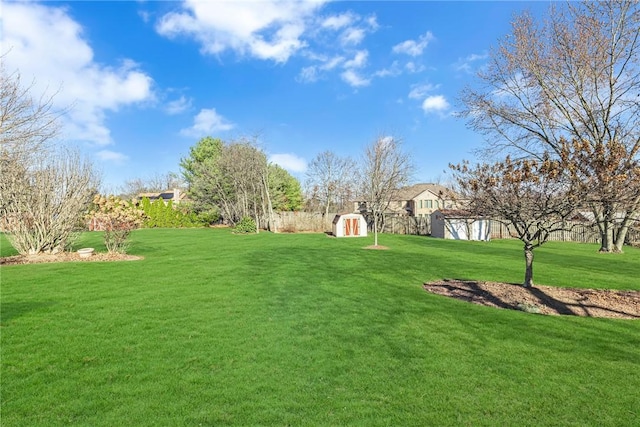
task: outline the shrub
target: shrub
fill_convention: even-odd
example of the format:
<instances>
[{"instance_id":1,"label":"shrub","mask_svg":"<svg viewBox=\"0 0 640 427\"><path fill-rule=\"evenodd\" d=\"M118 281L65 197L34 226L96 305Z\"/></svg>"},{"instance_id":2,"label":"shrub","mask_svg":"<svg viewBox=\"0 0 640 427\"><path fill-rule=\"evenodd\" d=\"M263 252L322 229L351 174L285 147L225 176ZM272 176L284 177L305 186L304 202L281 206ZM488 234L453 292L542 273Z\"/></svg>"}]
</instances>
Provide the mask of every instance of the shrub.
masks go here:
<instances>
[{"instance_id":1,"label":"shrub","mask_svg":"<svg viewBox=\"0 0 640 427\"><path fill-rule=\"evenodd\" d=\"M166 204L162 199L158 199L152 202L147 198L143 198L139 205L144 212L145 216L144 222L144 226L150 228L170 228L195 227L203 225L194 213L186 211L180 206L176 207L171 200Z\"/></svg>"},{"instance_id":2,"label":"shrub","mask_svg":"<svg viewBox=\"0 0 640 427\"><path fill-rule=\"evenodd\" d=\"M234 232L239 233L253 233L257 232L256 223L253 218L246 216L238 222L234 228Z\"/></svg>"},{"instance_id":3,"label":"shrub","mask_svg":"<svg viewBox=\"0 0 640 427\"><path fill-rule=\"evenodd\" d=\"M220 221L220 214L218 208L211 208L211 209L199 211L196 215L196 219L199 224L206 226L216 223Z\"/></svg>"},{"instance_id":4,"label":"shrub","mask_svg":"<svg viewBox=\"0 0 640 427\"><path fill-rule=\"evenodd\" d=\"M136 207L133 203L125 201L117 197L112 195L108 196L96 196L94 199L94 209L90 212L89 216L92 222L94 229L100 229L104 231L104 242L107 249L110 253L126 253L128 246L128 239L131 231L139 227L143 222L144 212Z\"/></svg>"}]
</instances>

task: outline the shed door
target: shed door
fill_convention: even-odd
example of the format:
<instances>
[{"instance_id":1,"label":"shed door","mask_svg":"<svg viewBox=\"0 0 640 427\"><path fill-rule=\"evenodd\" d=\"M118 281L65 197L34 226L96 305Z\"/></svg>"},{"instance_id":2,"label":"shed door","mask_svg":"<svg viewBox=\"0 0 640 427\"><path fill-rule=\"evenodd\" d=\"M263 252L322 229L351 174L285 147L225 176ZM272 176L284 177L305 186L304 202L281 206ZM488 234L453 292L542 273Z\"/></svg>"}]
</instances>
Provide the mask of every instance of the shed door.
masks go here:
<instances>
[{"instance_id":1,"label":"shed door","mask_svg":"<svg viewBox=\"0 0 640 427\"><path fill-rule=\"evenodd\" d=\"M352 221L352 231L354 236L358 236L360 235L359 228L359 224L360 222L358 218L354 218L350 221Z\"/></svg>"},{"instance_id":2,"label":"shed door","mask_svg":"<svg viewBox=\"0 0 640 427\"><path fill-rule=\"evenodd\" d=\"M344 221L344 236L351 236L352 230L351 223L351 219L349 218L345 218Z\"/></svg>"},{"instance_id":3,"label":"shed door","mask_svg":"<svg viewBox=\"0 0 640 427\"><path fill-rule=\"evenodd\" d=\"M359 220L356 218L345 218L344 221L344 235L347 236L358 236L359 234Z\"/></svg>"}]
</instances>

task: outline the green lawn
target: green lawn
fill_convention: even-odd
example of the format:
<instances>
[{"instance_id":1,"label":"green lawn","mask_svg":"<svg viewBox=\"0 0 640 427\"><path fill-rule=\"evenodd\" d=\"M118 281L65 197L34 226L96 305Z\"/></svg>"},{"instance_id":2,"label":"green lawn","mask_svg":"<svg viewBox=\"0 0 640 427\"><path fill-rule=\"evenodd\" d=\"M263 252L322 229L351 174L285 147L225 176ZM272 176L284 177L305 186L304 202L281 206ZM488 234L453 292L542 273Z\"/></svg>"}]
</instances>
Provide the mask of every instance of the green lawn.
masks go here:
<instances>
[{"instance_id":1,"label":"green lawn","mask_svg":"<svg viewBox=\"0 0 640 427\"><path fill-rule=\"evenodd\" d=\"M519 282L523 276L523 255L518 241L470 242L447 241L415 236L381 235L379 243L391 247L388 251L361 250L374 239L333 239L321 234L286 234L232 235L228 230L198 229L172 230L145 229L134 232L130 252L145 257L144 261L3 266L1 270L1 426L216 426L220 425L503 426L640 426L640 321L543 316L473 305L424 292L421 283L435 279L454 278ZM549 243L536 251L535 283L576 287L640 289L640 250L629 248L623 255L601 255L594 245ZM99 234L86 234L78 245L102 248ZM14 253L2 239L2 255Z\"/></svg>"}]
</instances>

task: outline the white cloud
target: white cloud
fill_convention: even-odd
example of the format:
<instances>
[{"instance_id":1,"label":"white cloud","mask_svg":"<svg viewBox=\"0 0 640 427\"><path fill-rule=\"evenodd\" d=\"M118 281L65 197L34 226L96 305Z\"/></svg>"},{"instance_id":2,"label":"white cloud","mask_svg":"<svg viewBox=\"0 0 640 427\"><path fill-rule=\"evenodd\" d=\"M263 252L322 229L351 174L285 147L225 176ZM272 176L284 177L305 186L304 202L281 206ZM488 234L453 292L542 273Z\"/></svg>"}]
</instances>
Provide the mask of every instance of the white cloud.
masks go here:
<instances>
[{"instance_id":1,"label":"white cloud","mask_svg":"<svg viewBox=\"0 0 640 427\"><path fill-rule=\"evenodd\" d=\"M291 172L302 173L306 171L307 167L307 163L304 159L293 154L286 153L282 154L274 154L269 157L269 162L274 163Z\"/></svg>"},{"instance_id":2,"label":"white cloud","mask_svg":"<svg viewBox=\"0 0 640 427\"><path fill-rule=\"evenodd\" d=\"M472 54L464 58L460 58L452 65L456 71L460 71L471 74L474 70L474 65L479 62L486 60L488 58L488 54L485 53L481 54Z\"/></svg>"},{"instance_id":3,"label":"white cloud","mask_svg":"<svg viewBox=\"0 0 640 427\"><path fill-rule=\"evenodd\" d=\"M188 128L182 129L180 133L183 135L193 137L201 137L213 134L213 133L227 131L232 129L236 126L227 120L216 112L216 110L212 108L213 109L202 109L194 118L194 124Z\"/></svg>"},{"instance_id":4,"label":"white cloud","mask_svg":"<svg viewBox=\"0 0 640 427\"><path fill-rule=\"evenodd\" d=\"M331 70L333 69L345 61L345 58L341 56L336 56L332 58L330 58L323 63L321 67L324 70Z\"/></svg>"},{"instance_id":5,"label":"white cloud","mask_svg":"<svg viewBox=\"0 0 640 427\"><path fill-rule=\"evenodd\" d=\"M375 72L374 75L377 77L394 77L399 75L403 73L399 65L398 61L394 61L391 66L392 67L382 69Z\"/></svg>"},{"instance_id":6,"label":"white cloud","mask_svg":"<svg viewBox=\"0 0 640 427\"><path fill-rule=\"evenodd\" d=\"M368 56L368 51L364 50L361 50L356 52L353 59L344 62L342 66L346 69L341 74L341 79L353 87L362 87L370 84L370 80L361 76L362 75L354 70L362 68L366 65Z\"/></svg>"},{"instance_id":7,"label":"white cloud","mask_svg":"<svg viewBox=\"0 0 640 427\"><path fill-rule=\"evenodd\" d=\"M378 140L380 144L386 146L390 145L396 141L396 139L392 136L388 135L386 136L381 136Z\"/></svg>"},{"instance_id":8,"label":"white cloud","mask_svg":"<svg viewBox=\"0 0 640 427\"><path fill-rule=\"evenodd\" d=\"M371 30L375 31L379 28L379 24L378 24L376 15L372 15L368 17L367 16L366 21Z\"/></svg>"},{"instance_id":9,"label":"white cloud","mask_svg":"<svg viewBox=\"0 0 640 427\"><path fill-rule=\"evenodd\" d=\"M2 58L9 72L18 69L24 82L35 79L34 92L38 96L43 93L54 94L54 107L61 109L70 109L63 119L65 135L68 139L85 141L100 145L113 143L106 122L106 111L116 111L121 107L153 99L152 79L132 60L123 60L120 64L108 66L95 62L92 49L84 37L82 27L69 16L64 8L28 3L5 2L2 7L2 35L1 44L8 53Z\"/></svg>"},{"instance_id":10,"label":"white cloud","mask_svg":"<svg viewBox=\"0 0 640 427\"><path fill-rule=\"evenodd\" d=\"M482 53L484 54L473 54L469 55L466 59L466 61L472 61L470 62L487 59L488 58L488 54L486 53Z\"/></svg>"},{"instance_id":11,"label":"white cloud","mask_svg":"<svg viewBox=\"0 0 640 427\"><path fill-rule=\"evenodd\" d=\"M434 38L433 34L428 31L423 35L419 37L418 41L412 40L407 40L396 45L391 49L395 53L406 54L415 57L421 55L424 50L427 46Z\"/></svg>"},{"instance_id":12,"label":"white cloud","mask_svg":"<svg viewBox=\"0 0 640 427\"><path fill-rule=\"evenodd\" d=\"M360 44L364 39L367 33L377 31L378 25L374 16L368 18L364 20L358 15L351 12L348 12L340 15L335 15L327 18L321 23L321 27L332 30L342 30L339 39L340 45L345 46L355 46Z\"/></svg>"},{"instance_id":13,"label":"white cloud","mask_svg":"<svg viewBox=\"0 0 640 427\"><path fill-rule=\"evenodd\" d=\"M108 150L102 150L96 153L97 158L103 161L110 162L117 164L122 164L129 160L129 157L121 153Z\"/></svg>"},{"instance_id":14,"label":"white cloud","mask_svg":"<svg viewBox=\"0 0 640 427\"><path fill-rule=\"evenodd\" d=\"M361 50L357 51L353 59L345 62L343 67L348 69L355 68L361 68L365 66L367 62L368 56L368 50Z\"/></svg>"},{"instance_id":15,"label":"white cloud","mask_svg":"<svg viewBox=\"0 0 640 427\"><path fill-rule=\"evenodd\" d=\"M150 20L151 16L149 12L145 11L139 11L138 14L145 23L148 23Z\"/></svg>"},{"instance_id":16,"label":"white cloud","mask_svg":"<svg viewBox=\"0 0 640 427\"><path fill-rule=\"evenodd\" d=\"M405 64L405 69L410 73L418 73L423 71L427 68L423 65L416 64L412 61L410 61Z\"/></svg>"},{"instance_id":17,"label":"white cloud","mask_svg":"<svg viewBox=\"0 0 640 427\"><path fill-rule=\"evenodd\" d=\"M334 30L338 30L345 27L349 25L353 22L355 18L353 14L349 12L338 15L334 15L327 18L320 24L324 28L328 28Z\"/></svg>"},{"instance_id":18,"label":"white cloud","mask_svg":"<svg viewBox=\"0 0 640 427\"><path fill-rule=\"evenodd\" d=\"M165 107L165 111L167 114L174 115L182 113L190 108L192 104L192 100L185 97L186 96L182 96L175 100L168 102Z\"/></svg>"},{"instance_id":19,"label":"white cloud","mask_svg":"<svg viewBox=\"0 0 640 427\"><path fill-rule=\"evenodd\" d=\"M228 1L205 2L197 0L187 0L182 3L182 10L168 13L159 20L156 26L158 33L170 38L182 35L192 37L200 43L202 52L216 55L228 50L234 51L240 54L283 63L307 44L302 38L307 28L309 20L322 5L322 0L311 2L280 0L265 0L257 2Z\"/></svg>"},{"instance_id":20,"label":"white cloud","mask_svg":"<svg viewBox=\"0 0 640 427\"><path fill-rule=\"evenodd\" d=\"M422 108L425 113L437 112L441 113L449 109L450 106L444 96L440 95L433 95L435 96L430 96L425 99L422 104Z\"/></svg>"},{"instance_id":21,"label":"white cloud","mask_svg":"<svg viewBox=\"0 0 640 427\"><path fill-rule=\"evenodd\" d=\"M341 74L341 78L350 85L354 87L361 87L366 86L370 84L370 80L363 77L353 70L352 69L348 69Z\"/></svg>"},{"instance_id":22,"label":"white cloud","mask_svg":"<svg viewBox=\"0 0 640 427\"><path fill-rule=\"evenodd\" d=\"M319 80L324 72L333 70L334 69L345 62L345 58L341 56L330 57L315 55L313 58L321 64L303 67L296 79L296 80L303 83L311 83Z\"/></svg>"},{"instance_id":23,"label":"white cloud","mask_svg":"<svg viewBox=\"0 0 640 427\"><path fill-rule=\"evenodd\" d=\"M363 40L365 36L365 32L363 29L359 28L352 27L345 30L340 37L340 41L342 45L356 45L360 44Z\"/></svg>"},{"instance_id":24,"label":"white cloud","mask_svg":"<svg viewBox=\"0 0 640 427\"><path fill-rule=\"evenodd\" d=\"M420 84L411 86L411 90L408 97L412 99L423 99L428 93L433 91L437 89L440 85L435 85L427 83L428 84Z\"/></svg>"},{"instance_id":25,"label":"white cloud","mask_svg":"<svg viewBox=\"0 0 640 427\"><path fill-rule=\"evenodd\" d=\"M297 78L299 82L307 83L311 83L316 82L319 78L318 71L317 67L313 66L309 66L301 69L301 70Z\"/></svg>"},{"instance_id":26,"label":"white cloud","mask_svg":"<svg viewBox=\"0 0 640 427\"><path fill-rule=\"evenodd\" d=\"M288 58L301 48L306 46L306 43L300 40L300 37L304 31L304 27L299 24L290 24L281 27L276 33L272 40L266 41L260 37L256 38L251 45L251 52L258 58L267 60L272 59L278 62L286 62Z\"/></svg>"}]
</instances>

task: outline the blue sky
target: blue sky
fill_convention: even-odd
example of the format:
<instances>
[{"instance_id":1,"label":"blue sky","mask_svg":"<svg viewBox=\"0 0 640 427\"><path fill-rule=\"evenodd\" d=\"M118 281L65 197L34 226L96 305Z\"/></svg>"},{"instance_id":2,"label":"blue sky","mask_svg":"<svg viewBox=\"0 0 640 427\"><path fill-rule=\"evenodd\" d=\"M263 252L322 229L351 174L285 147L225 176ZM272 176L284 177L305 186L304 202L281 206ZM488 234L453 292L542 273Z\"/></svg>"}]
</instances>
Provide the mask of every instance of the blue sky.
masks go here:
<instances>
[{"instance_id":1,"label":"blue sky","mask_svg":"<svg viewBox=\"0 0 640 427\"><path fill-rule=\"evenodd\" d=\"M402 139L416 166L414 182L429 182L444 178L448 163L473 158L473 150L482 145L482 136L467 129L464 120L455 117L461 88L474 82L474 74L486 63L487 55L499 38L508 35L513 14L528 10L536 14L546 12L549 2L427 2L260 1L6 2L2 3L2 51L8 72L18 70L26 83L33 82L34 95L55 93L55 106L69 109L64 117L63 138L81 147L103 173L104 189L114 191L126 180L179 171L179 161L200 138L208 135L228 140L254 134L270 159L304 181L306 164L322 151L330 150L341 156L359 157L365 146L381 135L393 135Z\"/></svg>"}]
</instances>

